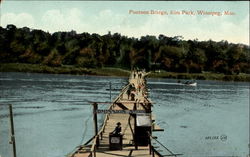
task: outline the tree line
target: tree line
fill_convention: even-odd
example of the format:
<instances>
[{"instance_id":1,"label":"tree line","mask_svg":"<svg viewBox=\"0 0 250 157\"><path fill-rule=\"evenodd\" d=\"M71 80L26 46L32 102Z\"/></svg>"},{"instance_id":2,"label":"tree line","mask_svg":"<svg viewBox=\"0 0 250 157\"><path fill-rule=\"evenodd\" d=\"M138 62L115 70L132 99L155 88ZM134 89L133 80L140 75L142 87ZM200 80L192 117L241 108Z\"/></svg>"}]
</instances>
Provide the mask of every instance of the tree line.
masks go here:
<instances>
[{"instance_id":1,"label":"tree line","mask_svg":"<svg viewBox=\"0 0 250 157\"><path fill-rule=\"evenodd\" d=\"M149 70L156 70L161 69L173 72L200 73L204 71L229 74L250 73L250 51L249 45L229 43L225 40L218 42L210 40L206 41L190 40L183 40L183 36L168 37L162 34L157 37L148 35L137 38L129 37L116 33L112 34L109 32L105 35L84 33L78 34L74 31L49 33L41 30L33 29L26 27L18 28L14 25L8 25L4 28L0 27L0 59L1 63L22 63L39 64L57 67L64 65L73 65L79 67L91 68L112 67L118 67L126 69L130 69L135 67L142 68Z\"/></svg>"}]
</instances>

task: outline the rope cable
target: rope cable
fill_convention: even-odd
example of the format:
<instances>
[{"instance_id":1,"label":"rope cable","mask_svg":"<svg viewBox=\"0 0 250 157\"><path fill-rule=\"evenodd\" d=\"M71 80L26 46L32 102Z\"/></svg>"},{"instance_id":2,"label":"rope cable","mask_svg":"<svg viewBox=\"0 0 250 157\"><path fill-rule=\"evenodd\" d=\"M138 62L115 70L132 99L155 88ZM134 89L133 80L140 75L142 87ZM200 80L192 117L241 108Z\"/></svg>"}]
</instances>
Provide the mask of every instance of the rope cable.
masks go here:
<instances>
[{"instance_id":1,"label":"rope cable","mask_svg":"<svg viewBox=\"0 0 250 157\"><path fill-rule=\"evenodd\" d=\"M90 117L91 119L91 114L89 114L89 115L85 121L84 124L84 128L82 136L80 143L80 144L77 145L76 148L82 145L86 135L87 131L87 127ZM75 150L75 147L73 150L68 153L66 153L68 154L64 156L68 156L72 154Z\"/></svg>"}]
</instances>

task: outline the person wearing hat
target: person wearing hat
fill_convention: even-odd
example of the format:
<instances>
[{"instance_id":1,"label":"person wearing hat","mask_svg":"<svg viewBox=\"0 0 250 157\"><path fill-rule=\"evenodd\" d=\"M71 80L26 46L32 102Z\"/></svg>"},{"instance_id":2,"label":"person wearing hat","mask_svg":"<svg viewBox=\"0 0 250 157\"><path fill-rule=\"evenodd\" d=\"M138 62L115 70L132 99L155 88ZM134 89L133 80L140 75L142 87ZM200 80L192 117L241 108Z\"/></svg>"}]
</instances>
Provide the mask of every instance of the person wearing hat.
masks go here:
<instances>
[{"instance_id":1,"label":"person wearing hat","mask_svg":"<svg viewBox=\"0 0 250 157\"><path fill-rule=\"evenodd\" d=\"M121 133L121 124L122 123L118 122L116 127L112 133L113 134L120 135Z\"/></svg>"}]
</instances>

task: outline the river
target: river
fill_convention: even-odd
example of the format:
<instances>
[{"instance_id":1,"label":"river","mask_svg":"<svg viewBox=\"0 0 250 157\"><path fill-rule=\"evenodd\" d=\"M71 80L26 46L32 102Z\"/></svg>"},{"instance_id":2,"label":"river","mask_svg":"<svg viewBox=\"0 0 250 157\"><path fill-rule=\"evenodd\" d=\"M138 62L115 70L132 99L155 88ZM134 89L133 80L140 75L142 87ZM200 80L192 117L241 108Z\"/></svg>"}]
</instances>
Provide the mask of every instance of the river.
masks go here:
<instances>
[{"instance_id":1,"label":"river","mask_svg":"<svg viewBox=\"0 0 250 157\"><path fill-rule=\"evenodd\" d=\"M73 151L75 147L86 141L93 136L92 111L91 102L95 101L102 102L110 102L109 83L110 81L112 89L111 96L113 100L119 94L119 90L126 84L128 78L96 76L82 76L66 75L23 73L0 73L0 157L12 157L12 148L10 144L8 104L13 104L17 157L62 157ZM198 80L198 87L192 87L176 84L177 80L171 79L148 79L148 86L150 90L150 98L153 102L154 107L153 112L156 116L156 123L166 131L162 132L157 132L158 140L173 152L180 154L184 157L232 156L245 157L248 155L249 145L249 83L241 82L206 81L202 80ZM109 104L100 104L99 108L105 109ZM99 115L99 123L101 123L101 115Z\"/></svg>"}]
</instances>

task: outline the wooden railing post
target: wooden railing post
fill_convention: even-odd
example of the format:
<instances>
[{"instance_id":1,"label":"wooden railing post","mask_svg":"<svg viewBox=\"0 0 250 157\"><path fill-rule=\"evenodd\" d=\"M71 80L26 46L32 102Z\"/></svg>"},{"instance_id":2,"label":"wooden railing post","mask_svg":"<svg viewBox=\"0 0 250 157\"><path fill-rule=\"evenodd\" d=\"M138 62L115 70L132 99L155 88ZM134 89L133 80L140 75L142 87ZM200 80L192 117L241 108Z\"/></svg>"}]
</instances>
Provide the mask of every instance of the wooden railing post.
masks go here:
<instances>
[{"instance_id":1,"label":"wooden railing post","mask_svg":"<svg viewBox=\"0 0 250 157\"><path fill-rule=\"evenodd\" d=\"M12 106L13 105L9 104L9 112L10 116L9 114L10 118L11 130L11 143L13 147L13 157L16 157L16 147L15 140L14 125L13 114L12 110Z\"/></svg>"},{"instance_id":2,"label":"wooden railing post","mask_svg":"<svg viewBox=\"0 0 250 157\"><path fill-rule=\"evenodd\" d=\"M96 146L94 146L94 157L96 157Z\"/></svg>"},{"instance_id":3,"label":"wooden railing post","mask_svg":"<svg viewBox=\"0 0 250 157\"><path fill-rule=\"evenodd\" d=\"M111 81L109 82L110 94L110 101L112 104L112 100L111 89Z\"/></svg>"},{"instance_id":4,"label":"wooden railing post","mask_svg":"<svg viewBox=\"0 0 250 157\"><path fill-rule=\"evenodd\" d=\"M97 148L99 145L99 137L96 135L98 135L98 131L97 116L98 104L97 103L93 103L93 118L94 124L95 136L97 136L97 141L96 142Z\"/></svg>"},{"instance_id":5,"label":"wooden railing post","mask_svg":"<svg viewBox=\"0 0 250 157\"><path fill-rule=\"evenodd\" d=\"M151 142L151 138L149 136L149 154L152 154L152 147Z\"/></svg>"},{"instance_id":6,"label":"wooden railing post","mask_svg":"<svg viewBox=\"0 0 250 157\"><path fill-rule=\"evenodd\" d=\"M137 131L136 126L137 128L136 120L137 116L135 112L134 121L134 138L135 150L138 150L137 137L136 138L137 134ZM134 103L134 109L132 110L136 111L137 110L137 106L136 105L138 104Z\"/></svg>"}]
</instances>

